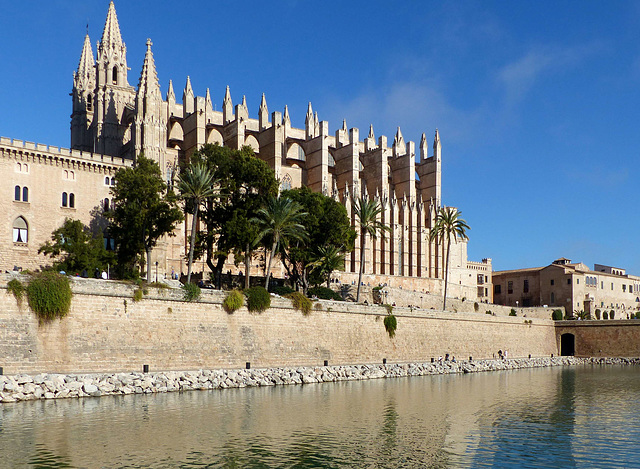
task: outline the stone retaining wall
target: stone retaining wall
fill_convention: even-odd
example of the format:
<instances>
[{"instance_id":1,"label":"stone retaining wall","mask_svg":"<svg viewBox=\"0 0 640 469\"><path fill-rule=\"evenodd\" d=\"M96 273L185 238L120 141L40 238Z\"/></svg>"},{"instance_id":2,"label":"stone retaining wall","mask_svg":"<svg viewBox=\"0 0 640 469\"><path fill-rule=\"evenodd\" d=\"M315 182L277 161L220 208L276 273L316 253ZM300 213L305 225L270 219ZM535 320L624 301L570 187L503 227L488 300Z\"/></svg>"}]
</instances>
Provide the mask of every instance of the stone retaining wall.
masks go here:
<instances>
[{"instance_id":1,"label":"stone retaining wall","mask_svg":"<svg viewBox=\"0 0 640 469\"><path fill-rule=\"evenodd\" d=\"M613 364L640 365L640 359L619 359L558 357L554 358L543 358L450 362L335 366L257 369L243 370L207 370L175 372L99 374L71 375L51 374L0 376L0 402L6 403L26 400L92 397L107 395L117 395L140 394L195 390L203 390L297 384L306 384L343 381L461 373L469 373L542 367L593 364Z\"/></svg>"}]
</instances>

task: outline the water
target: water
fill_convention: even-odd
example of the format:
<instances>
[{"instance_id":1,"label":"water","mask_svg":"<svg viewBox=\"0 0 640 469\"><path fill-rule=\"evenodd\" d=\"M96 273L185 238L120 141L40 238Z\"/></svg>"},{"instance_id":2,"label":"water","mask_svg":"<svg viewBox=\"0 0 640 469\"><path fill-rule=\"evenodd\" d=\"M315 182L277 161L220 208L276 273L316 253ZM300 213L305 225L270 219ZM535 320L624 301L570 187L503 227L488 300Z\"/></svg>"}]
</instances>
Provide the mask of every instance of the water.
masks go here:
<instances>
[{"instance_id":1,"label":"water","mask_svg":"<svg viewBox=\"0 0 640 469\"><path fill-rule=\"evenodd\" d=\"M268 467L298 468L495 467L594 467L603 468L640 467L640 367L587 366L339 383L162 394L28 402L0 405L0 467L81 468L109 467L259 468Z\"/></svg>"}]
</instances>

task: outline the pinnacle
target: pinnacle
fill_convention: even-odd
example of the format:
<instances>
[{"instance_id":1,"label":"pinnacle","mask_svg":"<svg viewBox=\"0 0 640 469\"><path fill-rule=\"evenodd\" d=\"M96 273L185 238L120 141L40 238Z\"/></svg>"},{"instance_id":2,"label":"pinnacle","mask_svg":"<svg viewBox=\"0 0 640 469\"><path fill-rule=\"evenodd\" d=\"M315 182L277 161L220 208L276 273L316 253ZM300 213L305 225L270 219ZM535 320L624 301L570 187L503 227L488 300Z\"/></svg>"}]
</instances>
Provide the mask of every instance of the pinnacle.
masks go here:
<instances>
[{"instance_id":1,"label":"pinnacle","mask_svg":"<svg viewBox=\"0 0 640 469\"><path fill-rule=\"evenodd\" d=\"M342 129L343 131L347 131L348 130L347 128L346 119L343 119L343 124Z\"/></svg>"},{"instance_id":2,"label":"pinnacle","mask_svg":"<svg viewBox=\"0 0 640 469\"><path fill-rule=\"evenodd\" d=\"M374 133L373 126L374 125L370 124L369 135L368 133L368 138L375 139Z\"/></svg>"},{"instance_id":3,"label":"pinnacle","mask_svg":"<svg viewBox=\"0 0 640 469\"><path fill-rule=\"evenodd\" d=\"M267 110L267 105L265 95L266 94L262 93L262 97L260 106L260 110Z\"/></svg>"},{"instance_id":4,"label":"pinnacle","mask_svg":"<svg viewBox=\"0 0 640 469\"><path fill-rule=\"evenodd\" d=\"M227 84L224 100L225 105L227 102L231 103L231 99L230 90L229 86Z\"/></svg>"},{"instance_id":5,"label":"pinnacle","mask_svg":"<svg viewBox=\"0 0 640 469\"><path fill-rule=\"evenodd\" d=\"M95 76L95 70L94 68L95 62L89 36L88 33L85 37L82 51L80 61L78 67L78 71L77 76L82 80L86 80L91 78Z\"/></svg>"},{"instance_id":6,"label":"pinnacle","mask_svg":"<svg viewBox=\"0 0 640 469\"><path fill-rule=\"evenodd\" d=\"M283 117L283 123L289 123L290 125L290 119L288 107L289 106L285 105Z\"/></svg>"},{"instance_id":7,"label":"pinnacle","mask_svg":"<svg viewBox=\"0 0 640 469\"><path fill-rule=\"evenodd\" d=\"M144 95L159 92L159 84L153 54L151 50L151 46L152 44L151 39L147 39L146 43L147 49L144 60L138 88L138 94Z\"/></svg>"},{"instance_id":8,"label":"pinnacle","mask_svg":"<svg viewBox=\"0 0 640 469\"><path fill-rule=\"evenodd\" d=\"M193 91L190 79L190 76L187 76L187 79L185 87L184 94L189 94L193 95Z\"/></svg>"},{"instance_id":9,"label":"pinnacle","mask_svg":"<svg viewBox=\"0 0 640 469\"><path fill-rule=\"evenodd\" d=\"M113 1L110 2L101 42L101 47L110 46L108 47L123 46L122 39L117 18L115 7Z\"/></svg>"}]
</instances>

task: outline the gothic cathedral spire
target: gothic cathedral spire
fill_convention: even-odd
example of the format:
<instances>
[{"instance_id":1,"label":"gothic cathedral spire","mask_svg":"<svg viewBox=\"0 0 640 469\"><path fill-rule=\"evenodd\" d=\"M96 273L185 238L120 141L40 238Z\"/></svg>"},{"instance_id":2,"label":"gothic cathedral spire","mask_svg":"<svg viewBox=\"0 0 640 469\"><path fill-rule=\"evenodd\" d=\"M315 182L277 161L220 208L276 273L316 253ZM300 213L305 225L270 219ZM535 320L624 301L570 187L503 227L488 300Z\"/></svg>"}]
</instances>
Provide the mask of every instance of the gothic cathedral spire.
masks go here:
<instances>
[{"instance_id":1,"label":"gothic cathedral spire","mask_svg":"<svg viewBox=\"0 0 640 469\"><path fill-rule=\"evenodd\" d=\"M93 151L93 139L90 129L94 114L95 98L94 94L96 83L95 61L88 32L85 37L82 51L77 71L74 74L74 79L72 93L71 138L71 148L86 151Z\"/></svg>"}]
</instances>

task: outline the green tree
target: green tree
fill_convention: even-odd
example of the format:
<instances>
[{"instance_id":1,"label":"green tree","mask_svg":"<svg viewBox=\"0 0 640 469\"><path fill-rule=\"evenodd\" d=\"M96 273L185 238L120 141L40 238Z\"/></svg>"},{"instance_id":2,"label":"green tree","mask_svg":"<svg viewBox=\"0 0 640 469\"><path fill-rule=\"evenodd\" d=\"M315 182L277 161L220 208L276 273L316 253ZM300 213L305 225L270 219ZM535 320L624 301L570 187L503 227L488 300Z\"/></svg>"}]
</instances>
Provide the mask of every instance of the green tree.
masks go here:
<instances>
[{"instance_id":1,"label":"green tree","mask_svg":"<svg viewBox=\"0 0 640 469\"><path fill-rule=\"evenodd\" d=\"M300 204L286 197L279 197L270 199L266 207L259 210L257 216L251 220L256 223L260 230L257 236L257 241L269 235L271 242L271 248L268 257L266 269L265 288L268 288L269 283L272 260L275 255L278 248L282 245L287 246L289 241L304 241L308 239L308 234L305 227L301 223L307 214Z\"/></svg>"},{"instance_id":2,"label":"green tree","mask_svg":"<svg viewBox=\"0 0 640 469\"><path fill-rule=\"evenodd\" d=\"M192 223L190 245L189 249L187 283L190 283L191 279L192 267L196 236L196 232L198 213L200 205L208 199L215 197L218 193L216 186L218 181L214 179L213 173L202 163L190 164L186 169L182 171L179 177L178 187L183 198L189 202L186 206L191 208L192 212Z\"/></svg>"},{"instance_id":3,"label":"green tree","mask_svg":"<svg viewBox=\"0 0 640 469\"><path fill-rule=\"evenodd\" d=\"M391 231L391 228L380 221L379 216L383 210L378 201L364 197L359 197L354 204L354 211L357 222L357 227L360 231L361 240L360 247L361 252L358 282L356 298L356 302L359 302L363 274L364 270L365 256L366 236L368 235L373 239L377 239L378 235L384 237L385 232Z\"/></svg>"},{"instance_id":4,"label":"green tree","mask_svg":"<svg viewBox=\"0 0 640 469\"><path fill-rule=\"evenodd\" d=\"M250 147L244 147L240 150L208 144L193 154L191 158L192 163L202 162L212 171L215 179L219 181L219 197L207 197L200 218L203 222L204 230L199 234L195 252L196 257L205 256L207 265L215 275L216 284L220 287L222 269L229 255L233 252L236 262L243 259L248 266L259 230L250 220L255 217L259 209L265 206L269 197L275 197L278 192L278 183L273 172L265 162L257 158Z\"/></svg>"},{"instance_id":5,"label":"green tree","mask_svg":"<svg viewBox=\"0 0 640 469\"><path fill-rule=\"evenodd\" d=\"M318 259L319 253L317 248L328 245L341 246L346 253L352 251L356 234L352 227L344 205L335 200L320 193L313 192L307 187L284 191L281 197L287 197L299 203L307 214L302 221L308 234L308 242L296 241L290 242L286 249L280 248L280 255L287 274L297 288L301 288L306 296L310 283L313 283L314 268L311 264ZM322 278L318 276L318 283L322 282Z\"/></svg>"},{"instance_id":6,"label":"green tree","mask_svg":"<svg viewBox=\"0 0 640 469\"><path fill-rule=\"evenodd\" d=\"M113 253L105 249L103 235L93 236L89 228L80 221L67 218L60 228L53 231L51 235L51 241L47 241L38 249L38 253L48 255L54 260L53 265L54 269L78 273L85 269L89 272L93 272L96 268L102 270L106 268L108 264L113 264L114 258Z\"/></svg>"},{"instance_id":7,"label":"green tree","mask_svg":"<svg viewBox=\"0 0 640 469\"><path fill-rule=\"evenodd\" d=\"M444 281L443 310L446 310L446 301L448 278L451 241L457 242L459 240L467 240L466 231L470 229L465 220L461 218L461 213L457 208L449 207L441 207L437 213L434 225L430 230L429 237L431 242L437 240L444 241L446 245L445 278Z\"/></svg>"},{"instance_id":8,"label":"green tree","mask_svg":"<svg viewBox=\"0 0 640 469\"><path fill-rule=\"evenodd\" d=\"M317 271L321 277L326 279L327 288L330 288L331 273L336 270L344 269L345 257L342 246L328 245L318 247L318 251L314 261L309 264L313 270Z\"/></svg>"},{"instance_id":9,"label":"green tree","mask_svg":"<svg viewBox=\"0 0 640 469\"><path fill-rule=\"evenodd\" d=\"M151 270L151 261L150 254L152 249L163 235L172 235L177 223L183 219L182 213L177 204L177 198L173 192L167 190L157 163L141 154L133 167L120 169L115 176L116 184L111 190L114 208L107 216L111 222L109 229L111 236L116 240L117 246L118 265L121 275L131 275L135 270L136 265L142 258L143 252L146 257L146 271L148 281Z\"/></svg>"}]
</instances>

